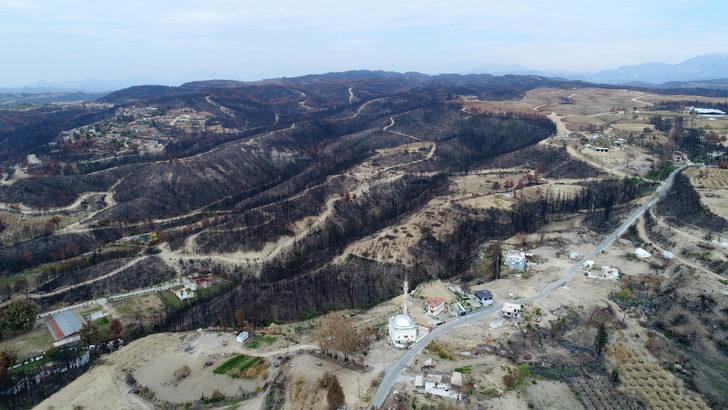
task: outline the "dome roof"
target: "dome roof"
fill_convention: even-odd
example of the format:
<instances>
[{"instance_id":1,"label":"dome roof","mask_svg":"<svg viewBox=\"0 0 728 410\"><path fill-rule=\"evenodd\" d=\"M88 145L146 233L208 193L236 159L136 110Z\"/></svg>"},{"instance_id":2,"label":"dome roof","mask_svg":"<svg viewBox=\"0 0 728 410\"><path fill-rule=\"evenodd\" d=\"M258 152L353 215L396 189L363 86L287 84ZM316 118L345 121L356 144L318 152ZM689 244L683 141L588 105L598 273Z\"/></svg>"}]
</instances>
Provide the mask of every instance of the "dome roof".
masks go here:
<instances>
[{"instance_id":1,"label":"dome roof","mask_svg":"<svg viewBox=\"0 0 728 410\"><path fill-rule=\"evenodd\" d=\"M398 328L411 328L416 327L415 320L411 317L407 315L403 314L398 314L392 318L392 324Z\"/></svg>"}]
</instances>

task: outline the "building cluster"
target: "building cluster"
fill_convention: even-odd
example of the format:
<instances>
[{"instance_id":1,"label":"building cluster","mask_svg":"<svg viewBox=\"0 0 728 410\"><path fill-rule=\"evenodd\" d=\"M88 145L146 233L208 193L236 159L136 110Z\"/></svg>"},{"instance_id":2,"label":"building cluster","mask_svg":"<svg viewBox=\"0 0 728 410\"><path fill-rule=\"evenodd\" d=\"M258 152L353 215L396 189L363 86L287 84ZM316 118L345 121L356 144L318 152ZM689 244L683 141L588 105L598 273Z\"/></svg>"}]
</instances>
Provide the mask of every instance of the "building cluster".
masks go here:
<instances>
[{"instance_id":1,"label":"building cluster","mask_svg":"<svg viewBox=\"0 0 728 410\"><path fill-rule=\"evenodd\" d=\"M200 289L204 289L209 287L214 283L210 274L201 274L199 275L185 278L182 285L172 288L171 291L182 301L195 297L195 292Z\"/></svg>"}]
</instances>

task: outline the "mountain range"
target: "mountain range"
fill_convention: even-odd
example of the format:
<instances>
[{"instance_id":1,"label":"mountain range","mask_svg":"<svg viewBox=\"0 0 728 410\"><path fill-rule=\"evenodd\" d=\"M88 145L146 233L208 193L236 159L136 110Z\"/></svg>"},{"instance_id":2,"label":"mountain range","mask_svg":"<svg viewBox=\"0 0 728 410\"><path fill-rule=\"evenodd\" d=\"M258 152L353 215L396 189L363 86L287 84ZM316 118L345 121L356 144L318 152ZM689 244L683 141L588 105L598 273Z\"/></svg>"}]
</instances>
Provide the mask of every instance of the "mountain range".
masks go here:
<instances>
[{"instance_id":1,"label":"mountain range","mask_svg":"<svg viewBox=\"0 0 728 410\"><path fill-rule=\"evenodd\" d=\"M518 65L499 65L479 68L470 71L474 73L507 74L536 75L551 77L560 77L597 83L610 84L649 85L653 86L667 84L667 86L675 86L674 82L705 82L709 80L715 80L728 79L728 54L707 54L694 57L676 64L672 64L661 62L650 62L642 64L621 66L617 68L604 70L592 73L563 71L550 71L534 70Z\"/></svg>"},{"instance_id":2,"label":"mountain range","mask_svg":"<svg viewBox=\"0 0 728 410\"><path fill-rule=\"evenodd\" d=\"M605 84L622 84L626 85L674 88L707 88L728 89L728 54L713 53L694 57L676 64L660 62L651 62L634 65L627 65L591 73L553 70L537 70L516 64L481 66L463 74L524 75L534 75L584 81ZM54 82L41 81L22 87L0 88L0 93L35 93L76 92L97 93L113 91L133 86L150 84L174 86L189 82L222 78L237 80L239 76L219 73L207 70L197 70L186 75L176 78L153 76L145 76L111 79L87 79L74 81Z\"/></svg>"}]
</instances>

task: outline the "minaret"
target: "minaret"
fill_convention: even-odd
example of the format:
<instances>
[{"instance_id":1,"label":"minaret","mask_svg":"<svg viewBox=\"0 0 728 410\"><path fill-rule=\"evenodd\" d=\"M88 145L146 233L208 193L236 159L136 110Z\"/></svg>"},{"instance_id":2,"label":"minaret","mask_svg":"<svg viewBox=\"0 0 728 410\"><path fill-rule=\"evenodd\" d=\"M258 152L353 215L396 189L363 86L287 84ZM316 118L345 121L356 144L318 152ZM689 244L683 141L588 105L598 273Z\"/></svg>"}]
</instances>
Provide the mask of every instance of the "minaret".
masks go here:
<instances>
[{"instance_id":1,"label":"minaret","mask_svg":"<svg viewBox=\"0 0 728 410\"><path fill-rule=\"evenodd\" d=\"M408 299L408 283L407 279L405 279L404 284L404 292L403 309L403 313L404 315L408 315L407 301Z\"/></svg>"}]
</instances>

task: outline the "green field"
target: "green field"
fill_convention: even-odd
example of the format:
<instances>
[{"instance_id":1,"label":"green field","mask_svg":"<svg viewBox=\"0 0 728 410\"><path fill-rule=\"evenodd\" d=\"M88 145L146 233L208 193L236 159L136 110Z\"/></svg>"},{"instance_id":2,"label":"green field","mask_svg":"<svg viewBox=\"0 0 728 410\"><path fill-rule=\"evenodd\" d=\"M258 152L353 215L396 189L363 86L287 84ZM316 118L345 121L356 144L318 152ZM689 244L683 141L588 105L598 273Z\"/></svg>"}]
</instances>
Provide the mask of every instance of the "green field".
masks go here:
<instances>
[{"instance_id":1,"label":"green field","mask_svg":"<svg viewBox=\"0 0 728 410\"><path fill-rule=\"evenodd\" d=\"M240 374L244 372L248 369L262 360L261 357L253 356L248 356L244 354L239 354L227 360L212 371L216 374L226 375Z\"/></svg>"},{"instance_id":2,"label":"green field","mask_svg":"<svg viewBox=\"0 0 728 410\"><path fill-rule=\"evenodd\" d=\"M158 292L158 294L163 303L168 310L175 310L179 309L184 306L184 302L177 297L171 290L168 289Z\"/></svg>"},{"instance_id":3,"label":"green field","mask_svg":"<svg viewBox=\"0 0 728 410\"><path fill-rule=\"evenodd\" d=\"M470 365L466 365L468 366L458 367L460 368L455 368L454 371L459 372L463 374L470 374L472 371L472 366Z\"/></svg>"},{"instance_id":4,"label":"green field","mask_svg":"<svg viewBox=\"0 0 728 410\"><path fill-rule=\"evenodd\" d=\"M264 343L269 345L276 341L276 337L268 335L257 335L250 338L245 344L246 347L253 349L257 349L260 345Z\"/></svg>"},{"instance_id":5,"label":"green field","mask_svg":"<svg viewBox=\"0 0 728 410\"><path fill-rule=\"evenodd\" d=\"M29 357L34 356L45 351L53 346L53 339L45 325L42 325L35 328L29 332L11 337L4 340L0 341L0 351L6 350L15 354L20 362Z\"/></svg>"}]
</instances>

